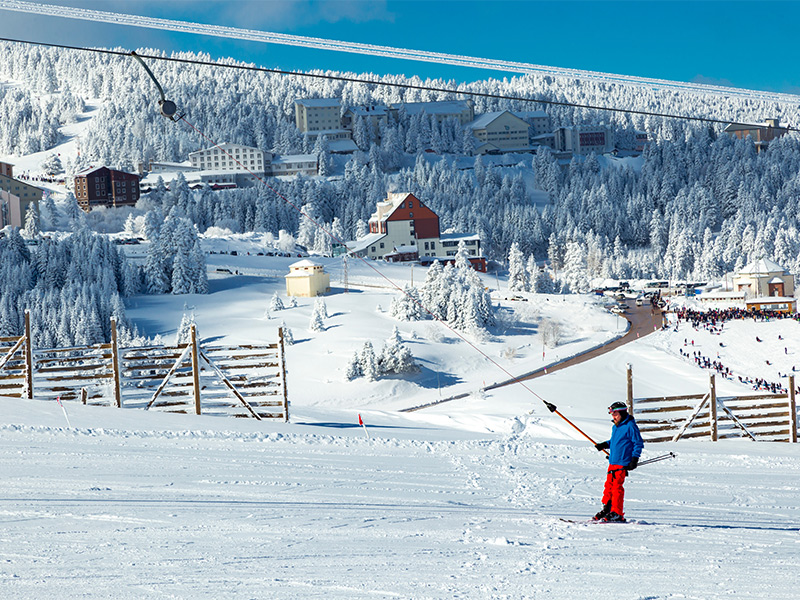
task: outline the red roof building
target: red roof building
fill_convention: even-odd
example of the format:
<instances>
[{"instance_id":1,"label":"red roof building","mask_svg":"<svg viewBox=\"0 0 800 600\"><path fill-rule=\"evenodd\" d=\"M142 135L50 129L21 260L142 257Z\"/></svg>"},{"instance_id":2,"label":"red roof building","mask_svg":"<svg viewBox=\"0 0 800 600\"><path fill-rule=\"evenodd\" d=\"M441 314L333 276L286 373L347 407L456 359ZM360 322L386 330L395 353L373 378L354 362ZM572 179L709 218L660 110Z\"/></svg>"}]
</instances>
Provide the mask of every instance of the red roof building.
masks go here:
<instances>
[{"instance_id":1,"label":"red roof building","mask_svg":"<svg viewBox=\"0 0 800 600\"><path fill-rule=\"evenodd\" d=\"M376 209L369 221L369 234L359 240L347 244L349 251L370 258L382 258L395 262L415 261L430 262L439 259L446 261L455 256L459 241L464 241L470 254L470 260L475 268L482 271L486 270L485 259L480 252L480 241L477 235L469 234L440 234L438 215L411 193L387 193L387 198L377 204Z\"/></svg>"}]
</instances>

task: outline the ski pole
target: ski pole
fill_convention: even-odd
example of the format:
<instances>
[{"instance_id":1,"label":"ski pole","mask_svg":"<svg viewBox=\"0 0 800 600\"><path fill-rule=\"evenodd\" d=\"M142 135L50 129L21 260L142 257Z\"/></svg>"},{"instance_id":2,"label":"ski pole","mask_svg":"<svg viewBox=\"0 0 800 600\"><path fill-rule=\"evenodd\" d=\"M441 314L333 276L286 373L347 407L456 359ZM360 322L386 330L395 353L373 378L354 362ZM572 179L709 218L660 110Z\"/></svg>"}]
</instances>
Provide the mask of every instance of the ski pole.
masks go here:
<instances>
[{"instance_id":1,"label":"ski pole","mask_svg":"<svg viewBox=\"0 0 800 600\"><path fill-rule=\"evenodd\" d=\"M663 455L642 461L638 463L637 468L645 465L661 461L668 459L675 458L676 456L672 451L667 454ZM613 472L625 470L627 469L623 467L624 468L614 469L609 472Z\"/></svg>"}]
</instances>

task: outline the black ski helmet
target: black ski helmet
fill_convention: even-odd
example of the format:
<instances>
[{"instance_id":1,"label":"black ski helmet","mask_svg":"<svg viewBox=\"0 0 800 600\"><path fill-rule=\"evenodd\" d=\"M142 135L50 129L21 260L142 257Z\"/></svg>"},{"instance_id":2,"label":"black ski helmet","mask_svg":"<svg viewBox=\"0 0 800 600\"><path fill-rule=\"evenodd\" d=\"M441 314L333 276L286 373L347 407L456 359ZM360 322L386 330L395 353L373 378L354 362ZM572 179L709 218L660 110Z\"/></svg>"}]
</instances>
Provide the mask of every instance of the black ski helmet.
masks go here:
<instances>
[{"instance_id":1,"label":"black ski helmet","mask_svg":"<svg viewBox=\"0 0 800 600\"><path fill-rule=\"evenodd\" d=\"M620 401L616 401L609 406L608 409L609 414L615 411L626 412L628 409L625 403Z\"/></svg>"}]
</instances>

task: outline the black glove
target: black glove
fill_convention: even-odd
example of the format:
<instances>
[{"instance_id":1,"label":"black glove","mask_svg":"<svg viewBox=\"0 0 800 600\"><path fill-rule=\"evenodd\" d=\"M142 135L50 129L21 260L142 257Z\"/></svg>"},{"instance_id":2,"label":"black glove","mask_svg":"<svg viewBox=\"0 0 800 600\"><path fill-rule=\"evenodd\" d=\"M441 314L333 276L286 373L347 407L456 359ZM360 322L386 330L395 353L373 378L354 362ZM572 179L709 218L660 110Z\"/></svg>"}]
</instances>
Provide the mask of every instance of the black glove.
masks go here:
<instances>
[{"instance_id":1,"label":"black glove","mask_svg":"<svg viewBox=\"0 0 800 600\"><path fill-rule=\"evenodd\" d=\"M627 466L625 467L626 471L631 471L637 468L639 460L639 457L633 457Z\"/></svg>"},{"instance_id":2,"label":"black glove","mask_svg":"<svg viewBox=\"0 0 800 600\"><path fill-rule=\"evenodd\" d=\"M609 448L609 443L606 441L595 444L595 448L599 451L601 451L605 450Z\"/></svg>"}]
</instances>

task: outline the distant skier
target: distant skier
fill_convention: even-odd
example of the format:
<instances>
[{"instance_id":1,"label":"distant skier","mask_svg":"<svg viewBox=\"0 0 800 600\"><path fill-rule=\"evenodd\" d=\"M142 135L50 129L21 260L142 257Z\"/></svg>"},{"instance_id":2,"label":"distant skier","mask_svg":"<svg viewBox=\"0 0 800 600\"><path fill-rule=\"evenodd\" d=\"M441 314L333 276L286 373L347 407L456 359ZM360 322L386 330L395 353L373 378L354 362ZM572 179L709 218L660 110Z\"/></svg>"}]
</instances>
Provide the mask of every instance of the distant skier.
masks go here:
<instances>
[{"instance_id":1,"label":"distant skier","mask_svg":"<svg viewBox=\"0 0 800 600\"><path fill-rule=\"evenodd\" d=\"M628 472L636 468L643 448L643 441L638 426L633 417L629 415L625 403L617 401L611 404L608 410L614 423L610 440L598 443L594 446L600 451L608 449L610 453L608 458L609 464L602 500L603 508L594 517L595 521L618 522L625 522L623 505L624 497L623 485Z\"/></svg>"}]
</instances>

